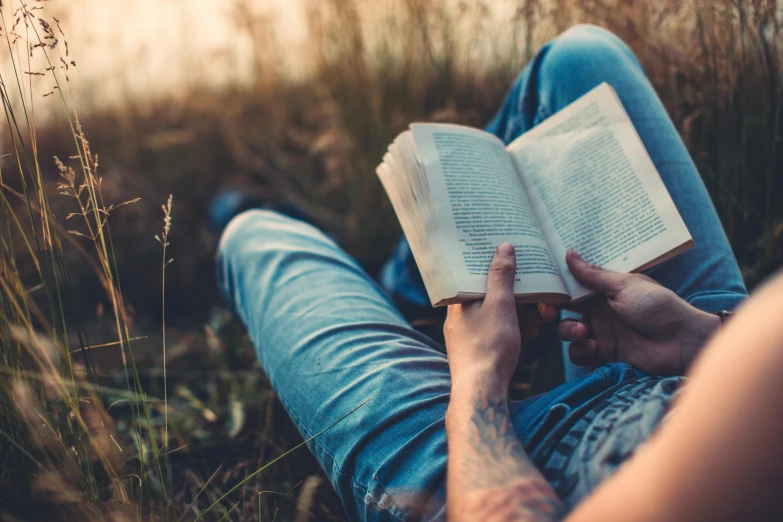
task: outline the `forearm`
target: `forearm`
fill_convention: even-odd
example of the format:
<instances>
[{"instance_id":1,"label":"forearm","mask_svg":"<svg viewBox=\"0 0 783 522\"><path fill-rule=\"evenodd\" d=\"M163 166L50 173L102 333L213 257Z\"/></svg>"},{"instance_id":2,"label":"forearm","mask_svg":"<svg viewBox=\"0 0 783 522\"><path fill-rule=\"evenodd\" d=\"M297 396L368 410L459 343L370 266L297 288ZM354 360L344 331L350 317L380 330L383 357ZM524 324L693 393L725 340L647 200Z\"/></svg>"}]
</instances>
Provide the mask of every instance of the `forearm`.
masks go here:
<instances>
[{"instance_id":1,"label":"forearm","mask_svg":"<svg viewBox=\"0 0 783 522\"><path fill-rule=\"evenodd\" d=\"M745 304L720 333L711 341L692 369L690 382L683 390L666 422L626 465L581 504L573 514L573 521L650 520L773 520L783 512L780 485L783 481L783 442L783 417L779 413L783 398L783 327L779 318L783 305L783 276L779 276Z\"/></svg>"},{"instance_id":2,"label":"forearm","mask_svg":"<svg viewBox=\"0 0 783 522\"><path fill-rule=\"evenodd\" d=\"M447 489L449 519L453 521L549 521L560 520L564 515L564 509L555 492L535 467L527 455L510 421L508 411L507 392L489 378L470 378L453 384L451 400L446 419L449 453Z\"/></svg>"}]
</instances>

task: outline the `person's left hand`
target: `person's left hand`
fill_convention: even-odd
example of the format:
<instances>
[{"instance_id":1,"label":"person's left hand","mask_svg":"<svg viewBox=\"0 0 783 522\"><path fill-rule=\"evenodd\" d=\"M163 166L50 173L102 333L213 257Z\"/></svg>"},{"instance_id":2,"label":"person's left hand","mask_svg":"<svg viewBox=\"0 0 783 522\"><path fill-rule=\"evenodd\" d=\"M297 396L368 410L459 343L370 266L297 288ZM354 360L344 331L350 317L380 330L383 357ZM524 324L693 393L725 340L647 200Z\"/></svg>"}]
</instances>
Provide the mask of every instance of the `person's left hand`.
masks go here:
<instances>
[{"instance_id":1,"label":"person's left hand","mask_svg":"<svg viewBox=\"0 0 783 522\"><path fill-rule=\"evenodd\" d=\"M520 357L522 341L535 336L541 319L537 310L521 310L518 316L513 290L516 268L516 259L513 246L504 242L498 248L490 265L487 292L484 300L449 306L444 331L447 352L453 383L468 382L491 382L493 387L506 392Z\"/></svg>"},{"instance_id":2,"label":"person's left hand","mask_svg":"<svg viewBox=\"0 0 783 522\"><path fill-rule=\"evenodd\" d=\"M713 332L720 327L721 321L717 316L697 309L673 292L643 274L613 272L588 263L572 251L568 251L566 261L571 272L581 284L599 293L589 300L568 307L582 315L580 320L566 319L559 324L558 333L562 340L571 341L569 352L572 361L577 365L594 367L613 362L623 362L652 375L684 375ZM555 308L547 304L547 314L551 314Z\"/></svg>"}]
</instances>

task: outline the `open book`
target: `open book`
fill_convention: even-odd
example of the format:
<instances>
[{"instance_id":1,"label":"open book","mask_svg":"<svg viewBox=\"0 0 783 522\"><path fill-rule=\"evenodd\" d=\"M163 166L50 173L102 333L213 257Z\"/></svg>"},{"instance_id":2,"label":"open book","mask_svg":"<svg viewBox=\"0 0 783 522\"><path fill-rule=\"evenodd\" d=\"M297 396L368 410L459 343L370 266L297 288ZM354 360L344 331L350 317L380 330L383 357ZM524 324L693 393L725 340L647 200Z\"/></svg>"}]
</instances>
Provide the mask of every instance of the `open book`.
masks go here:
<instances>
[{"instance_id":1,"label":"open book","mask_svg":"<svg viewBox=\"0 0 783 522\"><path fill-rule=\"evenodd\" d=\"M431 302L435 306L478 299L486 294L488 267L498 244L511 242L517 251L517 269L514 290L518 302L560 303L588 298L592 293L573 278L564 260L567 249L574 249L587 261L614 271L627 272L643 270L694 246L693 240L614 90L605 82L506 146L492 134L467 127L449 124L413 124L395 139L377 172L389 196L422 275Z\"/></svg>"}]
</instances>

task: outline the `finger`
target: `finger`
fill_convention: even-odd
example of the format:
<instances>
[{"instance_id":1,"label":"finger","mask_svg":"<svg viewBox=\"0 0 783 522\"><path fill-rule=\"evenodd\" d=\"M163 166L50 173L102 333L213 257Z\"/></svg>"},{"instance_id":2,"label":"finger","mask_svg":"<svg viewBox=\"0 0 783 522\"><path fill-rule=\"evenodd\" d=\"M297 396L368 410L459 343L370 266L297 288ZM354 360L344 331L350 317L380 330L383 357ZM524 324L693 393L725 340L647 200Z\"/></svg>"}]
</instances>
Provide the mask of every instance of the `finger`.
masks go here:
<instances>
[{"instance_id":1,"label":"finger","mask_svg":"<svg viewBox=\"0 0 783 522\"><path fill-rule=\"evenodd\" d=\"M568 319L563 321L562 321L558 327L558 335L561 340L570 341L581 341L588 338L589 332L587 325L579 321Z\"/></svg>"},{"instance_id":2,"label":"finger","mask_svg":"<svg viewBox=\"0 0 783 522\"><path fill-rule=\"evenodd\" d=\"M491 303L515 306L513 293L513 289L516 271L516 259L514 247L508 243L503 243L497 248L490 265L485 303Z\"/></svg>"},{"instance_id":3,"label":"finger","mask_svg":"<svg viewBox=\"0 0 783 522\"><path fill-rule=\"evenodd\" d=\"M593 338L578 342L572 342L569 348L569 357L573 363L580 366L593 367L599 366L601 364L597 349L597 343Z\"/></svg>"},{"instance_id":4,"label":"finger","mask_svg":"<svg viewBox=\"0 0 783 522\"><path fill-rule=\"evenodd\" d=\"M542 321L546 323L555 321L559 314L558 308L553 305L544 303L540 303L538 306L539 310L539 314Z\"/></svg>"},{"instance_id":5,"label":"finger","mask_svg":"<svg viewBox=\"0 0 783 522\"><path fill-rule=\"evenodd\" d=\"M444 323L444 328L458 320L459 317L462 313L462 306L463 305L459 304L448 305L447 310L446 320Z\"/></svg>"},{"instance_id":6,"label":"finger","mask_svg":"<svg viewBox=\"0 0 783 522\"><path fill-rule=\"evenodd\" d=\"M459 315L462 311L464 305L462 304L452 304L447 306L447 318L450 317Z\"/></svg>"},{"instance_id":7,"label":"finger","mask_svg":"<svg viewBox=\"0 0 783 522\"><path fill-rule=\"evenodd\" d=\"M629 275L621 273L610 271L589 263L584 260L573 250L569 250L566 255L566 261L569 269L578 282L590 289L609 296L615 295L624 285Z\"/></svg>"}]
</instances>

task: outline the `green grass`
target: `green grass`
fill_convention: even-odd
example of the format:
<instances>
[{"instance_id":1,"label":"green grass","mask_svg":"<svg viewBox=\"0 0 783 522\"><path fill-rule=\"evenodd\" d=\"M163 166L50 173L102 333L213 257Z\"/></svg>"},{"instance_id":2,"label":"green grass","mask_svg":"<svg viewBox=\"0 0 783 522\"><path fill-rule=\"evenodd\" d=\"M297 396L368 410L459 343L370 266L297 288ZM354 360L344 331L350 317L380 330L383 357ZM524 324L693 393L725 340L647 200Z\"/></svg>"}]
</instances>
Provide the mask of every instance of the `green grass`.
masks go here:
<instances>
[{"instance_id":1,"label":"green grass","mask_svg":"<svg viewBox=\"0 0 783 522\"><path fill-rule=\"evenodd\" d=\"M204 208L219 186L234 184L294 202L312 215L353 254L372 264L385 258L401 231L373 171L390 140L412 120L454 121L480 127L491 117L517 72L540 44L577 21L600 23L619 34L637 53L699 166L749 285L754 286L780 265L783 216L783 147L781 137L783 3L758 1L690 3L667 1L522 1L516 15L498 27L478 1L457 9L444 0L334 1L308 4L310 72L309 78L294 81L277 71L286 51L270 37L266 21L244 17L237 29L249 33L257 45L255 85L193 90L187 97L126 100L121 109L82 107L78 118L62 62L65 36L45 9L2 7L1 57L14 64L3 73L0 92L6 115L0 175L0 371L0 515L22 520L175 519L277 520L341 519L340 507L314 460L304 447L275 461L302 442L256 364L252 347L237 323L219 304L214 277L215 237L208 232ZM62 110L36 126L35 106L55 81ZM33 45L34 60L46 78L32 75L26 45Z\"/></svg>"}]
</instances>

